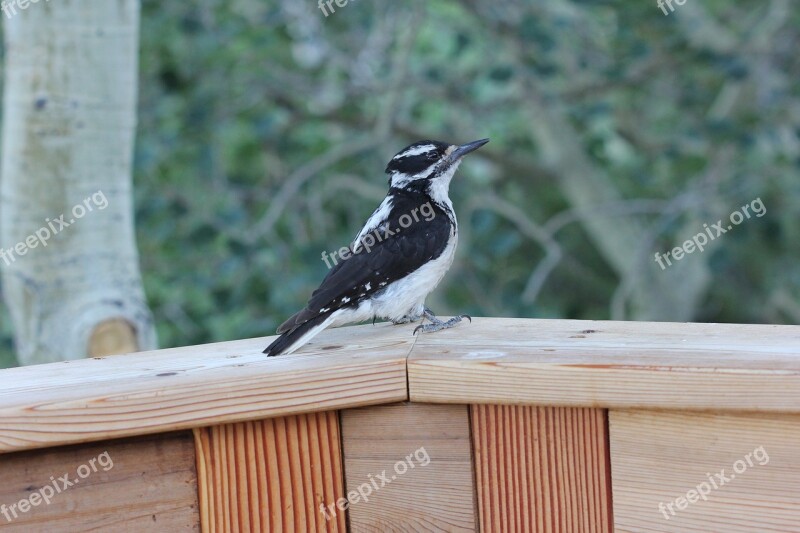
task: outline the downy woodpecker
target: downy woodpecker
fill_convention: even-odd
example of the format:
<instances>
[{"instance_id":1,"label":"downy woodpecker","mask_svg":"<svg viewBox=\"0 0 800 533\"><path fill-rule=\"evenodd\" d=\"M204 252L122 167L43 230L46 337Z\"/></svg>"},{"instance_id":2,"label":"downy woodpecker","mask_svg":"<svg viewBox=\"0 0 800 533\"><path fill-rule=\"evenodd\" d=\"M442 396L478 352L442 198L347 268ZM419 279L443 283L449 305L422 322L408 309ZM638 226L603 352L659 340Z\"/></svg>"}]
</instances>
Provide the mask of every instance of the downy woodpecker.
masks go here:
<instances>
[{"instance_id":1,"label":"downy woodpecker","mask_svg":"<svg viewBox=\"0 0 800 533\"><path fill-rule=\"evenodd\" d=\"M278 328L279 337L263 352L270 356L292 353L325 328L380 318L390 320L396 324L414 322L424 317L432 323L416 327L413 333L438 331L458 324L466 315L456 316L447 321L439 320L424 304L427 295L436 287L452 264L458 236L456 217L448 195L450 182L463 157L487 143L489 138L462 145L455 145L429 140L416 142L396 154L385 168L389 178L388 194L360 231L342 261L336 263L311 297L306 307L291 317Z\"/></svg>"}]
</instances>

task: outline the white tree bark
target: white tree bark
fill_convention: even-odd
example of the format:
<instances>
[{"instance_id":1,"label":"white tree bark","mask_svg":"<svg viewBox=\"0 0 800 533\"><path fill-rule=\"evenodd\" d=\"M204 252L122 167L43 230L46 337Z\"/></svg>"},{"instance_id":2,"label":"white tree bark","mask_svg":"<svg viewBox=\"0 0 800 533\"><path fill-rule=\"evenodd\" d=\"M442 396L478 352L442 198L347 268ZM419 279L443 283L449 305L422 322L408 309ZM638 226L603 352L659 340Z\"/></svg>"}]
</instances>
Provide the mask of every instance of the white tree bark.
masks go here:
<instances>
[{"instance_id":1,"label":"white tree bark","mask_svg":"<svg viewBox=\"0 0 800 533\"><path fill-rule=\"evenodd\" d=\"M31 4L5 19L6 59L0 193L0 257L5 301L9 307L14 325L18 360L22 365L79 358L115 349L153 349L156 345L154 328L141 285L133 221L131 169L136 117L139 11L138 0L61 0ZM69 227L61 227L57 220L62 214ZM126 331L132 342L125 342Z\"/></svg>"}]
</instances>

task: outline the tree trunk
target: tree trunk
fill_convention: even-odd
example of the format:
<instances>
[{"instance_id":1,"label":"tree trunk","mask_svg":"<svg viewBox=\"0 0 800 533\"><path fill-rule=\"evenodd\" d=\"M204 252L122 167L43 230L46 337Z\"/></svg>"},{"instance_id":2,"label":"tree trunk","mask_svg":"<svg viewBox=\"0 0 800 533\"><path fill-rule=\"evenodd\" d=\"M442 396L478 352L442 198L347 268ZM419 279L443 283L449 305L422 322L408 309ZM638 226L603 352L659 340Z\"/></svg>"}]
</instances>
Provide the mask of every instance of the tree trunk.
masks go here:
<instances>
[{"instance_id":1,"label":"tree trunk","mask_svg":"<svg viewBox=\"0 0 800 533\"><path fill-rule=\"evenodd\" d=\"M141 284L133 221L131 169L136 119L139 7L137 0L60 0L28 4L24 11L17 6L5 24L6 57L0 198L0 260L5 298L14 322L18 361L23 365L127 351L156 348L155 332Z\"/></svg>"}]
</instances>

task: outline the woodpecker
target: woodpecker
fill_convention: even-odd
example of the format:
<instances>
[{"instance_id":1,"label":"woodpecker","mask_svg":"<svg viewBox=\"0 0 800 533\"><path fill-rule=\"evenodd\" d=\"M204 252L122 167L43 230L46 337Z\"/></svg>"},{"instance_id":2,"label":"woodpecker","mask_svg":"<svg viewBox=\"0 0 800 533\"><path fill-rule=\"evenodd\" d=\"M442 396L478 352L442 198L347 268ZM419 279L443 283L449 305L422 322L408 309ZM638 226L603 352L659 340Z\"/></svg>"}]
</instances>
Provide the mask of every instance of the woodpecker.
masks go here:
<instances>
[{"instance_id":1,"label":"woodpecker","mask_svg":"<svg viewBox=\"0 0 800 533\"><path fill-rule=\"evenodd\" d=\"M462 145L426 140L413 143L395 155L384 170L389 176L389 192L367 221L347 251L328 273L305 307L282 324L276 331L280 336L263 352L269 356L292 353L325 328L380 318L400 325L426 318L431 323L416 327L413 333L428 333L452 327L470 316L459 315L445 321L439 319L423 304L429 293L434 290L452 264L458 238L457 221L449 195L449 185L464 156L485 145L490 139L482 139Z\"/></svg>"}]
</instances>

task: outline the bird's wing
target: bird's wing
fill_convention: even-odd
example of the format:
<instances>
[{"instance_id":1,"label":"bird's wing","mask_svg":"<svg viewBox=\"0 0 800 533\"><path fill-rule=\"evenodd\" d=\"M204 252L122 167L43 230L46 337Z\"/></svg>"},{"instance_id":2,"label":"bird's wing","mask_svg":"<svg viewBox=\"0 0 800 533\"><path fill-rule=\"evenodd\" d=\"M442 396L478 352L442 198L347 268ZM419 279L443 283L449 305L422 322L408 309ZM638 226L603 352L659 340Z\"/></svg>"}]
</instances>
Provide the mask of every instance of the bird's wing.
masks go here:
<instances>
[{"instance_id":1,"label":"bird's wing","mask_svg":"<svg viewBox=\"0 0 800 533\"><path fill-rule=\"evenodd\" d=\"M388 285L406 276L442 254L447 245L452 227L448 216L437 208L435 217L428 220L423 219L413 222L405 228L401 227L399 218L409 212L398 205L386 219L386 225L382 225L373 233L376 243L369 251L365 248L357 248L358 253L352 254L331 269L304 309L292 316L278 328L277 333L284 333L322 314L331 313L344 306L352 305L369 297L382 290ZM386 226L389 231L383 231Z\"/></svg>"},{"instance_id":2,"label":"bird's wing","mask_svg":"<svg viewBox=\"0 0 800 533\"><path fill-rule=\"evenodd\" d=\"M370 233L375 232L378 226L385 222L391 214L394 202L394 198L388 194L385 198L368 219L359 233L353 241L351 248L354 250L358 248L361 244L363 237Z\"/></svg>"}]
</instances>

